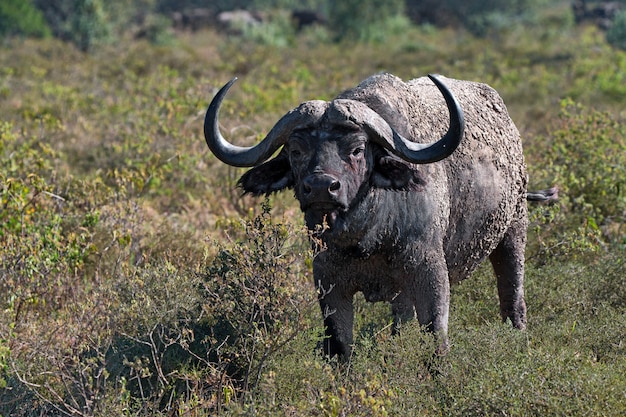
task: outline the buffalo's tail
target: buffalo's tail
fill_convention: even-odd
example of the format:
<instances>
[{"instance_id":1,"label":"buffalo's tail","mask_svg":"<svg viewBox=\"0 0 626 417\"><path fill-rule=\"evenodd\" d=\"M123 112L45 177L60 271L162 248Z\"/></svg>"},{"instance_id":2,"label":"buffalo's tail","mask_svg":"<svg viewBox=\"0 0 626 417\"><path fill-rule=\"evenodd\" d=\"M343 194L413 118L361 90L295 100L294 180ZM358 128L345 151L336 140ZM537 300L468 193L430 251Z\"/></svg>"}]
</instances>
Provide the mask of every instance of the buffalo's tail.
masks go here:
<instances>
[{"instance_id":1,"label":"buffalo's tail","mask_svg":"<svg viewBox=\"0 0 626 417\"><path fill-rule=\"evenodd\" d=\"M537 191L527 192L527 200L532 202L549 203L554 202L558 200L558 187L555 186L551 188Z\"/></svg>"}]
</instances>

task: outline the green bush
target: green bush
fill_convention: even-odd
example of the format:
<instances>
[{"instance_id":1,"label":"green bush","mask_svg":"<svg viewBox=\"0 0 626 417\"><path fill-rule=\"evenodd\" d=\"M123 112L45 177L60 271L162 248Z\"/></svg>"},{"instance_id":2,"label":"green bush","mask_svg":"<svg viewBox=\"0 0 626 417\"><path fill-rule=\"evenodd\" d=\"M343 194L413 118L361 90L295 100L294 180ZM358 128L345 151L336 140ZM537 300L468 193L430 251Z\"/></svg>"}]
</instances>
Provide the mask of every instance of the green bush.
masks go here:
<instances>
[{"instance_id":1,"label":"green bush","mask_svg":"<svg viewBox=\"0 0 626 417\"><path fill-rule=\"evenodd\" d=\"M252 25L242 22L241 27L235 27L232 29L237 29L241 31L243 36L246 40L250 40L263 45L270 45L280 47L286 47L294 44L295 38L295 29L291 21L290 13L284 11L271 12L271 17L267 20L256 25Z\"/></svg>"},{"instance_id":2,"label":"green bush","mask_svg":"<svg viewBox=\"0 0 626 417\"><path fill-rule=\"evenodd\" d=\"M11 377L0 375L0 379L9 391L28 381L42 381L40 374L50 368L40 367L43 362L59 360L57 341L62 340L60 351L65 355L74 346L69 342L72 332L78 327L84 330L85 323L76 327L64 317L63 311L83 295L83 272L95 252L94 234L100 218L97 211L75 212L74 192L69 190L70 179L56 175L55 160L61 156L37 136L32 136L25 131L19 132L10 124L5 122L0 127L0 248L0 294L0 359L0 372L5 372L10 363ZM35 348L41 356L36 360L27 359L33 352L32 338L48 337L45 343L38 343ZM50 115L42 118L42 126L51 125L59 127L58 121L50 121ZM19 403L29 391L17 389L16 398ZM46 325L36 318L44 316ZM33 374L28 369L37 369ZM59 326L61 320L66 326Z\"/></svg>"},{"instance_id":3,"label":"green bush","mask_svg":"<svg viewBox=\"0 0 626 417\"><path fill-rule=\"evenodd\" d=\"M385 40L387 35L387 30L392 29L399 21L399 16L404 15L404 2L400 0L387 1L375 0L364 2L356 0L347 0L339 2L331 2L329 6L328 16L329 24L336 36L339 40L372 42L371 41L381 42Z\"/></svg>"},{"instance_id":4,"label":"green bush","mask_svg":"<svg viewBox=\"0 0 626 417\"><path fill-rule=\"evenodd\" d=\"M286 224L274 223L270 215L269 204L266 199L261 214L240 224L233 223L225 229L232 240L230 244L219 247L217 255L207 269L204 287L205 297L204 311L211 324L211 345L216 353L216 362L222 365L237 384L237 395L244 400L250 400L245 395L256 391L267 363L283 352L288 344L310 326L308 320L313 308L317 311L317 301L311 283L304 275L306 268L301 250L302 240L297 237L298 230Z\"/></svg>"},{"instance_id":5,"label":"green bush","mask_svg":"<svg viewBox=\"0 0 626 417\"><path fill-rule=\"evenodd\" d=\"M86 52L91 50L98 45L108 40L111 35L111 29L110 22L105 10L104 3L100 0L63 0L52 2L45 0L35 0L37 6L43 13L54 35L59 38L73 43L81 50Z\"/></svg>"},{"instance_id":6,"label":"green bush","mask_svg":"<svg viewBox=\"0 0 626 417\"><path fill-rule=\"evenodd\" d=\"M615 47L626 51L626 9L619 12L614 18L611 27L607 30L606 37L608 43Z\"/></svg>"},{"instance_id":7,"label":"green bush","mask_svg":"<svg viewBox=\"0 0 626 417\"><path fill-rule=\"evenodd\" d=\"M55 178L52 160L58 156L53 150L37 138L24 137L14 132L11 124L3 123L0 127L0 203L2 207L0 214L0 243L4 249L0 253L0 275L6 278L0 281L0 291L3 295L0 301L3 311L13 313L15 321L26 320L33 312L42 309L53 309L70 298L62 278L82 268L92 251L92 228L98 221L98 213L87 213L77 216L67 213L67 195L59 189L64 185L65 179Z\"/></svg>"},{"instance_id":8,"label":"green bush","mask_svg":"<svg viewBox=\"0 0 626 417\"><path fill-rule=\"evenodd\" d=\"M570 100L564 100L561 104L560 122L556 125L545 143L547 147L543 156L545 164L540 177L547 181L549 177L559 186L567 206L569 220L573 223L587 221L600 225L612 222L624 223L626 213L626 130L623 123L613 118L607 113L587 108Z\"/></svg>"},{"instance_id":9,"label":"green bush","mask_svg":"<svg viewBox=\"0 0 626 417\"><path fill-rule=\"evenodd\" d=\"M493 0L486 2L475 2L453 1L458 7L458 15L466 28L475 35L480 36L485 36L491 33L499 33L512 27L522 24L532 24L536 22L537 14L538 9L546 3L544 0L521 0L502 2Z\"/></svg>"},{"instance_id":10,"label":"green bush","mask_svg":"<svg viewBox=\"0 0 626 417\"><path fill-rule=\"evenodd\" d=\"M49 29L40 11L35 8L30 0L3 0L0 4L0 38L10 36L16 35L40 37L45 37L51 34Z\"/></svg>"},{"instance_id":11,"label":"green bush","mask_svg":"<svg viewBox=\"0 0 626 417\"><path fill-rule=\"evenodd\" d=\"M418 0L408 0L407 7L413 16L420 17L428 23L432 23L440 25L461 25L474 35L483 37L493 32L497 33L521 23L526 24L535 23L540 10L551 2L547 0L518 0L512 1L482 0L478 1L458 0L430 0L426 1Z\"/></svg>"}]
</instances>

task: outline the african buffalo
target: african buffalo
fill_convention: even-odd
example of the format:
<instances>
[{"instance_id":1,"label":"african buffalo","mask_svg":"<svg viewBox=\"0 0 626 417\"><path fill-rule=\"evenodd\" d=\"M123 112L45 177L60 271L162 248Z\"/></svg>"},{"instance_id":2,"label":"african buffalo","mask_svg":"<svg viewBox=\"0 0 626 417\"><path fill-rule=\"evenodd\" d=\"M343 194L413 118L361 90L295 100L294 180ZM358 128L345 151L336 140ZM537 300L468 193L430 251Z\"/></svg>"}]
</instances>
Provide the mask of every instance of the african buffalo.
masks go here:
<instances>
[{"instance_id":1,"label":"african buffalo","mask_svg":"<svg viewBox=\"0 0 626 417\"><path fill-rule=\"evenodd\" d=\"M415 318L440 338L440 351L446 352L450 285L468 277L488 255L495 271L502 319L509 319L515 328L525 329L526 317L523 283L527 219L526 200L546 198L546 193L527 195L527 176L519 133L498 93L485 84L430 76L405 82L390 74L380 74L371 77L329 102L316 100L305 102L282 117L261 142L252 148L235 146L224 139L218 127L219 108L234 79L218 92L207 110L204 127L206 142L214 154L226 164L242 167L254 167L243 175L238 184L247 192L258 196L293 187L309 229L318 233L317 238L326 247L314 259L314 276L327 334L323 347L327 354L349 355L353 341L353 295L360 290L368 301L391 301L395 330L405 321ZM267 161L281 146L278 155Z\"/></svg>"}]
</instances>

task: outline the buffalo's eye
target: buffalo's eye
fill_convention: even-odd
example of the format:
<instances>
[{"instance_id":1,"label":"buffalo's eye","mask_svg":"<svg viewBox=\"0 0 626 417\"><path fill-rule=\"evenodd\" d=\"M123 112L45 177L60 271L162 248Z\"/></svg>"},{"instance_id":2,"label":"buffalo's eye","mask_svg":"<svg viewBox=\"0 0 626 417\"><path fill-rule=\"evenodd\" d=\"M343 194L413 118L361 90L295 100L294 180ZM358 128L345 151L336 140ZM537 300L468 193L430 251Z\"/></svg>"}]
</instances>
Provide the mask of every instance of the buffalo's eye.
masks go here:
<instances>
[{"instance_id":1,"label":"buffalo's eye","mask_svg":"<svg viewBox=\"0 0 626 417\"><path fill-rule=\"evenodd\" d=\"M352 150L352 156L356 157L359 156L364 153L365 149L364 147L360 146Z\"/></svg>"},{"instance_id":2,"label":"buffalo's eye","mask_svg":"<svg viewBox=\"0 0 626 417\"><path fill-rule=\"evenodd\" d=\"M289 150L289 154L291 158L298 159L300 159L301 158L303 154L301 150L297 148L293 148Z\"/></svg>"}]
</instances>

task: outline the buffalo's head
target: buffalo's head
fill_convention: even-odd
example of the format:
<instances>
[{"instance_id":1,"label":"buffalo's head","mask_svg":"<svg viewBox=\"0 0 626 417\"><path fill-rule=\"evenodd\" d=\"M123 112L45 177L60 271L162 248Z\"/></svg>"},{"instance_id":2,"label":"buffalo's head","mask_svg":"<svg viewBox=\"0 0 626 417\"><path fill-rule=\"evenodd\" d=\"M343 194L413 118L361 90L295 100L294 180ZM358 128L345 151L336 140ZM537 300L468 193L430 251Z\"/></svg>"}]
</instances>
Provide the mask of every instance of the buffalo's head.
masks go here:
<instances>
[{"instance_id":1,"label":"buffalo's head","mask_svg":"<svg viewBox=\"0 0 626 417\"><path fill-rule=\"evenodd\" d=\"M242 167L254 167L242 176L239 182L244 191L256 195L267 194L287 188L294 188L308 226L312 228L326 220L331 227L338 215L349 210L352 204L371 187L401 190L420 189L425 182L411 165L435 162L448 157L459 146L464 130L464 118L459 103L443 83L434 76L428 75L444 96L450 115L450 125L446 134L434 143L416 143L400 135L383 117L363 103L355 100L337 99L330 102L316 100L306 102L283 116L260 143L252 147L241 147L233 145L223 138L218 127L218 112L225 95L236 79L231 80L218 92L207 110L204 127L205 139L212 152L226 164ZM272 154L281 147L279 154L268 161Z\"/></svg>"}]
</instances>

